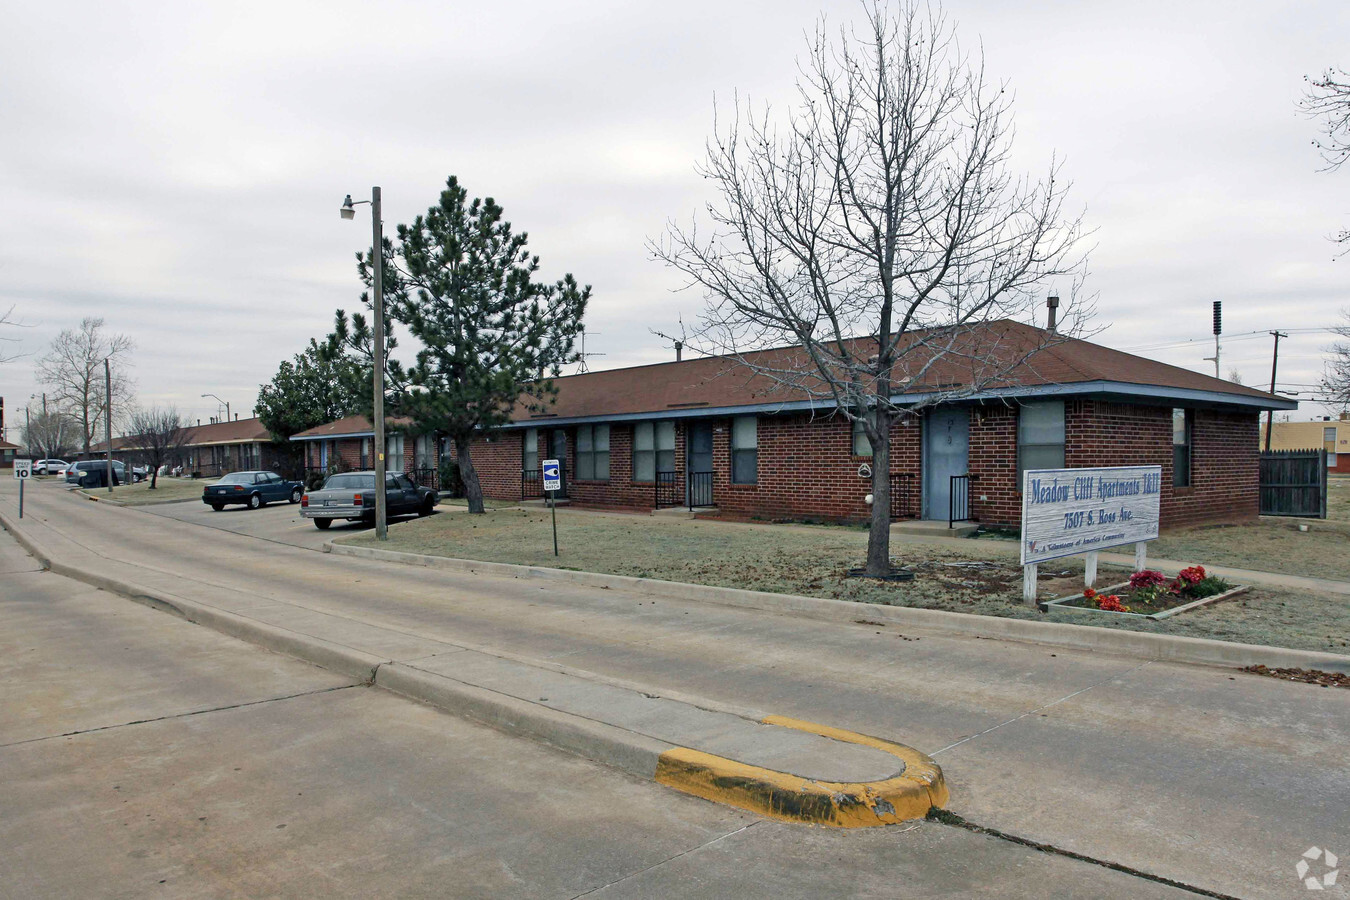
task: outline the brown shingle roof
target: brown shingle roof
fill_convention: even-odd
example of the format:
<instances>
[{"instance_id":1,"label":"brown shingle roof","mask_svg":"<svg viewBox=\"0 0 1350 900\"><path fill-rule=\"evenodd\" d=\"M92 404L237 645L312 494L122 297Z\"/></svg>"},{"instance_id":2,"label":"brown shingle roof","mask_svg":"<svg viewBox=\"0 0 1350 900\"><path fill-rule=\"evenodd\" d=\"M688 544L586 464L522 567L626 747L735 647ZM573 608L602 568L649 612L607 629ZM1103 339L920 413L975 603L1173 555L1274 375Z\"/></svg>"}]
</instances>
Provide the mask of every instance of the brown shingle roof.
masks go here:
<instances>
[{"instance_id":1,"label":"brown shingle roof","mask_svg":"<svg viewBox=\"0 0 1350 900\"><path fill-rule=\"evenodd\" d=\"M787 388L724 357L704 358L588 373L553 379L558 398L543 417L518 404L512 420L519 422L663 412L685 409L736 407L811 400L811 391ZM1110 382L1118 384L1233 395L1235 401L1273 400L1282 406L1287 401L1258 390L1081 340L1059 338L1060 342L1036 353L1009 378L991 387L1016 395L1016 388ZM989 356L1007 352L1012 360L1040 345L1048 337L1042 329L1011 321L993 322L974 332L963 352L939 360L910 392L922 393L946 386L969 383L972 369ZM800 353L796 348L780 348L745 354L766 365ZM917 359L923 359L923 349L917 350Z\"/></svg>"},{"instance_id":2,"label":"brown shingle roof","mask_svg":"<svg viewBox=\"0 0 1350 900\"><path fill-rule=\"evenodd\" d=\"M518 402L511 418L518 425L619 416L695 414L701 410L822 401L820 391L788 388L725 357L706 357L593 372L552 379L557 391L556 401L540 414ZM1055 343L1036 353L1009 377L987 387L1009 398L1057 385L1100 385L1103 392L1115 395L1150 394L1162 398L1190 391L1207 392L1215 401L1260 406L1264 401L1277 408L1288 408L1290 401L1252 388L1116 350L1090 341L1054 336ZM1041 328L1002 319L967 331L955 353L940 359L908 393L921 394L971 382L972 372L1002 354L1013 360L1044 344L1051 337ZM369 419L354 415L295 435L293 439L313 440L372 431ZM802 352L797 347L784 347L745 354L763 365L793 359ZM924 360L923 332L912 335L911 362Z\"/></svg>"},{"instance_id":3,"label":"brown shingle roof","mask_svg":"<svg viewBox=\"0 0 1350 900\"><path fill-rule=\"evenodd\" d=\"M371 419L362 415L353 415L297 433L290 440L321 440L354 435L369 435L373 433L373 425ZM396 426L410 424L411 419L396 417L386 417L387 424Z\"/></svg>"}]
</instances>

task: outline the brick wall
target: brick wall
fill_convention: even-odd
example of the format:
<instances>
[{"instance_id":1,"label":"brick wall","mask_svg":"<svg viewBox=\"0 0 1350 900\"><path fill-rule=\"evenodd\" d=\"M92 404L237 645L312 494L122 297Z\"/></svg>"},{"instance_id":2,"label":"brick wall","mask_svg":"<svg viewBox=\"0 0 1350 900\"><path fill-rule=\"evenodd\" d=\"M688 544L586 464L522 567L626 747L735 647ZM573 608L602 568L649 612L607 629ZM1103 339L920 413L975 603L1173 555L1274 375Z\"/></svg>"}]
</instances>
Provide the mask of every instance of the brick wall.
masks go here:
<instances>
[{"instance_id":1,"label":"brick wall","mask_svg":"<svg viewBox=\"0 0 1350 900\"><path fill-rule=\"evenodd\" d=\"M1201 409L1194 411L1191 487L1173 488L1172 408L1117 403L1100 400L1076 400L1065 402L1065 467L1156 465L1162 467L1161 526L1167 528L1200 523L1252 521L1259 513L1257 422L1256 413L1228 413ZM1017 407L985 406L972 411L970 465L972 514L982 523L1016 528L1020 522L1021 493L1017 477Z\"/></svg>"},{"instance_id":2,"label":"brick wall","mask_svg":"<svg viewBox=\"0 0 1350 900\"><path fill-rule=\"evenodd\" d=\"M1074 400L1066 403L1066 466L1157 465L1163 468L1162 527L1197 523L1250 521L1258 514L1257 414L1197 410L1194 415L1191 488L1172 488L1171 408L1114 403L1098 400ZM703 420L713 426L714 502L725 515L741 518L848 521L864 521L871 512L863 497L871 491L870 480L858 477L858 467L873 460L852 454L852 426L843 416L784 415L759 417L757 484L741 485L731 483L731 418ZM1017 477L1017 406L991 404L971 407L969 464L971 513L976 522L1017 528L1022 498ZM568 495L577 505L642 510L654 508L654 484L632 482L633 424L623 423L610 428L610 476L608 482L576 480L576 428L567 428ZM522 431L507 431L474 440L471 451L487 498L520 500ZM920 513L922 433L918 418L908 416L892 426L890 472L909 476L912 513ZM675 426L678 494L683 500L687 421ZM540 428L540 459L546 458L548 428ZM405 448L411 468L412 439Z\"/></svg>"},{"instance_id":3,"label":"brick wall","mask_svg":"<svg viewBox=\"0 0 1350 900\"><path fill-rule=\"evenodd\" d=\"M499 500L522 500L523 433L519 431L501 431L487 435L476 437L471 441L469 452L480 482L485 498ZM452 440L449 445L449 457L452 461L458 457ZM540 459L545 458L546 454L541 452Z\"/></svg>"}]
</instances>

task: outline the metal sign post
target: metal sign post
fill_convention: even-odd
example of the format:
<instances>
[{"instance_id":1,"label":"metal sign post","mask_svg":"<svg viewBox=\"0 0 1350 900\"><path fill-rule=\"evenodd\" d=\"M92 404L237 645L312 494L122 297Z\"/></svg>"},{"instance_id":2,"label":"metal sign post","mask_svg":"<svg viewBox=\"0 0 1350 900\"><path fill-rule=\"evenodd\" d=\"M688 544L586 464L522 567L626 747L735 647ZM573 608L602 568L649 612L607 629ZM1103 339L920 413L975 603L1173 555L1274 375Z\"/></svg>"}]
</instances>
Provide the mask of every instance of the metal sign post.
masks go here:
<instances>
[{"instance_id":1,"label":"metal sign post","mask_svg":"<svg viewBox=\"0 0 1350 900\"><path fill-rule=\"evenodd\" d=\"M556 517L556 492L561 489L560 461L555 459L547 459L542 461L542 469L544 488L549 494L549 505L552 511L552 518L553 540L555 557L559 556L558 551Z\"/></svg>"},{"instance_id":2,"label":"metal sign post","mask_svg":"<svg viewBox=\"0 0 1350 900\"><path fill-rule=\"evenodd\" d=\"M32 476L32 460L14 460L14 477L19 480L19 518L22 519L24 511L24 490L25 482Z\"/></svg>"}]
</instances>

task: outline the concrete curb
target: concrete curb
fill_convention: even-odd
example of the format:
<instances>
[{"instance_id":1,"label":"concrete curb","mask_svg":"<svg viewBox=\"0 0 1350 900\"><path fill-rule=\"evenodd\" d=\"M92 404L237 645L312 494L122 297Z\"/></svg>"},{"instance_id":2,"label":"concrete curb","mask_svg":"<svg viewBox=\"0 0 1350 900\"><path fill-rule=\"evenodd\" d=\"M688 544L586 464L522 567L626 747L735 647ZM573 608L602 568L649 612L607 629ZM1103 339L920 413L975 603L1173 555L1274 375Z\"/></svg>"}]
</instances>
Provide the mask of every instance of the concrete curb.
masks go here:
<instances>
[{"instance_id":1,"label":"concrete curb","mask_svg":"<svg viewBox=\"0 0 1350 900\"><path fill-rule=\"evenodd\" d=\"M966 636L1043 644L1051 646L1135 656L1173 662L1230 667L1264 664L1270 667L1305 668L1350 673L1350 656L1182 636L1153 634L1066 623L1046 622L800 596L577 571L450 558L347 545L330 541L323 548L334 554L459 572L517 578L534 578L593 587L632 590L666 598L708 603L830 621L851 623L861 618L897 626L919 628Z\"/></svg>"},{"instance_id":2,"label":"concrete curb","mask_svg":"<svg viewBox=\"0 0 1350 900\"><path fill-rule=\"evenodd\" d=\"M763 722L885 750L903 761L905 772L883 781L856 783L820 782L675 745L613 725L547 707L310 636L53 560L37 543L0 513L0 525L47 570L175 615L217 631L502 730L533 739L686 793L780 820L844 828L874 827L922 817L947 801L948 793L941 769L931 758L906 746L842 730L775 716L764 717Z\"/></svg>"}]
</instances>

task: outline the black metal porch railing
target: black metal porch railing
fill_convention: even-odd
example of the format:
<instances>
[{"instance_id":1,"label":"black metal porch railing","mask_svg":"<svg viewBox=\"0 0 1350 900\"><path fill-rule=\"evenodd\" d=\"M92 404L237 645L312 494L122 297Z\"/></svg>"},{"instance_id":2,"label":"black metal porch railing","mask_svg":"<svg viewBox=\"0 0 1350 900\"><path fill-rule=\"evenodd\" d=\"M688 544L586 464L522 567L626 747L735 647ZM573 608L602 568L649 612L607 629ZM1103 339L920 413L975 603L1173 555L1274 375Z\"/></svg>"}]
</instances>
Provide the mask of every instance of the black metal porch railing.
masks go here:
<instances>
[{"instance_id":1,"label":"black metal porch railing","mask_svg":"<svg viewBox=\"0 0 1350 900\"><path fill-rule=\"evenodd\" d=\"M414 483L420 486L429 488L437 491L441 490L440 483L439 470L434 467L423 467L421 468L415 468L406 473Z\"/></svg>"},{"instance_id":2,"label":"black metal porch railing","mask_svg":"<svg viewBox=\"0 0 1350 900\"><path fill-rule=\"evenodd\" d=\"M521 477L521 500L542 499L545 495L540 469L531 470L522 470Z\"/></svg>"},{"instance_id":3,"label":"black metal porch railing","mask_svg":"<svg viewBox=\"0 0 1350 900\"><path fill-rule=\"evenodd\" d=\"M676 471L663 471L655 473L654 484L654 509L659 509L681 506L681 498L679 492L679 484Z\"/></svg>"},{"instance_id":4,"label":"black metal porch railing","mask_svg":"<svg viewBox=\"0 0 1350 900\"><path fill-rule=\"evenodd\" d=\"M971 520L969 498L970 474L950 476L949 501L949 529L955 523Z\"/></svg>"},{"instance_id":5,"label":"black metal porch railing","mask_svg":"<svg viewBox=\"0 0 1350 900\"><path fill-rule=\"evenodd\" d=\"M711 470L706 472L687 472L687 497L690 510L701 507L710 507L714 506L713 481L714 474Z\"/></svg>"},{"instance_id":6,"label":"black metal porch railing","mask_svg":"<svg viewBox=\"0 0 1350 900\"><path fill-rule=\"evenodd\" d=\"M918 518L918 513L915 507L916 495L914 488L916 477L913 473L892 473L890 477L890 516L892 520Z\"/></svg>"}]
</instances>

